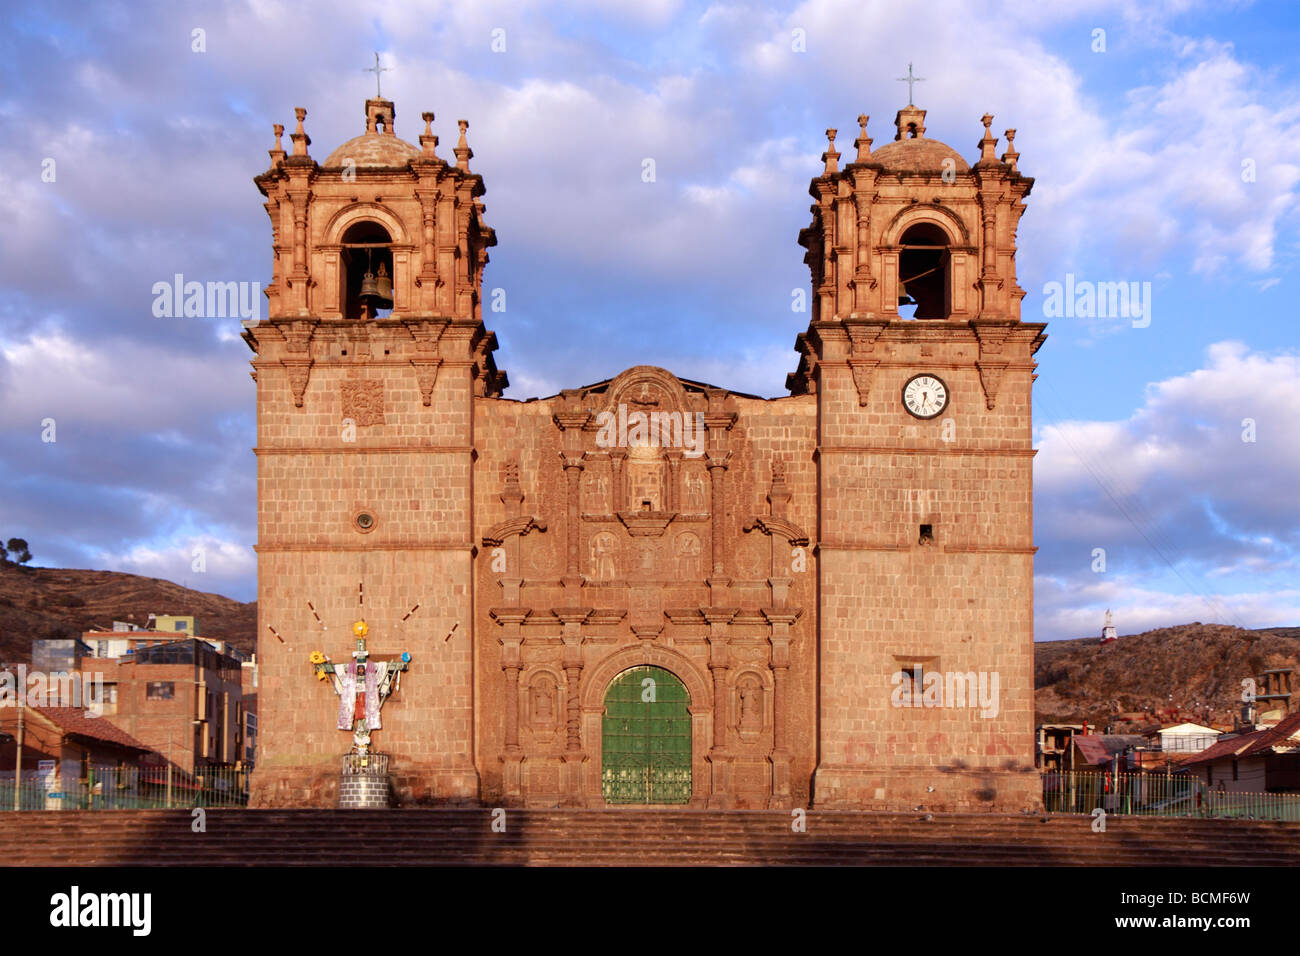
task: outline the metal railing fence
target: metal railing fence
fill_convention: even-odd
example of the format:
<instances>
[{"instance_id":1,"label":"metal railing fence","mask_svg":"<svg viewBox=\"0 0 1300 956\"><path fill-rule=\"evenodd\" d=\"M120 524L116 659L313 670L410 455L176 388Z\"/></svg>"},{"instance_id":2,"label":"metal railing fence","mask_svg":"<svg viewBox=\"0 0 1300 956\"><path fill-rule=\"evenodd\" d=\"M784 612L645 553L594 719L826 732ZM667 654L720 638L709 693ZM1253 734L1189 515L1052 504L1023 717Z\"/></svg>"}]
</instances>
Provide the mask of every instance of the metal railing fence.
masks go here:
<instances>
[{"instance_id":1,"label":"metal railing fence","mask_svg":"<svg viewBox=\"0 0 1300 956\"><path fill-rule=\"evenodd\" d=\"M1186 774L1142 773L1115 773L1096 771L1054 771L1042 774L1044 809L1050 812L1091 814L1097 807L1114 814L1176 817L1233 818L1263 820L1300 821L1300 793L1229 792L1206 786L1199 778Z\"/></svg>"},{"instance_id":2,"label":"metal railing fence","mask_svg":"<svg viewBox=\"0 0 1300 956\"><path fill-rule=\"evenodd\" d=\"M15 799L15 784L12 772L5 778L0 778L0 811L27 810L170 809L204 807L239 807L248 804L250 770L233 768L201 768L192 773L175 768L147 766L143 767L92 767L86 777L70 781L57 775L38 775L25 770Z\"/></svg>"}]
</instances>

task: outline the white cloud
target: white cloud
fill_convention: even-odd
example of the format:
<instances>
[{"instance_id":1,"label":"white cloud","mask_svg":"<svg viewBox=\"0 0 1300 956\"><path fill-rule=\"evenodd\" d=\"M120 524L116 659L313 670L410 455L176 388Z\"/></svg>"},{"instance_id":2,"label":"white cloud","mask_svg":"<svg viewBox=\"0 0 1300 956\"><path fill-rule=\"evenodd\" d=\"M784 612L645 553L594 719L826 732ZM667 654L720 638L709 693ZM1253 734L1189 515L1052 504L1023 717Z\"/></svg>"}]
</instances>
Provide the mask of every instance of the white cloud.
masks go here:
<instances>
[{"instance_id":1,"label":"white cloud","mask_svg":"<svg viewBox=\"0 0 1300 956\"><path fill-rule=\"evenodd\" d=\"M1040 426L1035 471L1035 532L1043 547L1038 556L1039 633L1063 636L1100 606L1121 606L1144 627L1215 618L1252 627L1291 622L1300 617L1291 585L1300 556L1300 451L1295 424L1300 418L1300 353L1252 351L1240 342L1220 342L1208 348L1206 367L1149 385L1143 405L1124 421L1065 421ZM1096 547L1105 551L1106 573L1092 573Z\"/></svg>"},{"instance_id":2,"label":"white cloud","mask_svg":"<svg viewBox=\"0 0 1300 956\"><path fill-rule=\"evenodd\" d=\"M0 345L0 426L37 431L40 420L52 416L61 430L67 426L133 434L191 428L198 421L228 411L252 400L251 384L236 355L243 346L231 346L218 356L195 354L140 341L111 340L88 344L58 330L38 332L24 340ZM157 319L157 323L203 322L207 320Z\"/></svg>"},{"instance_id":3,"label":"white cloud","mask_svg":"<svg viewBox=\"0 0 1300 956\"><path fill-rule=\"evenodd\" d=\"M224 540L211 535L192 535L164 544L155 542L137 544L120 551L100 551L95 558L100 565L114 570L178 582L187 582L188 586L201 591L217 591L219 587L230 587L256 577L256 553L246 543Z\"/></svg>"}]
</instances>

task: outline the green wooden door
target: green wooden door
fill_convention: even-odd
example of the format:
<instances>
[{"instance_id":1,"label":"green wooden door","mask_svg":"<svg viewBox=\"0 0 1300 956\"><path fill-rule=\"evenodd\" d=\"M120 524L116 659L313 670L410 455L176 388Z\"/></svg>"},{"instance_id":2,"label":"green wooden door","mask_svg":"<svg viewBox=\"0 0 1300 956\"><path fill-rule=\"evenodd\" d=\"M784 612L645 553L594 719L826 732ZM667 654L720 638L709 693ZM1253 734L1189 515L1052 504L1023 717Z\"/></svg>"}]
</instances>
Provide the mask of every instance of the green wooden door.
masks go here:
<instances>
[{"instance_id":1,"label":"green wooden door","mask_svg":"<svg viewBox=\"0 0 1300 956\"><path fill-rule=\"evenodd\" d=\"M623 672L612 681L606 693L602 732L602 790L609 804L685 804L690 800L692 789L690 700L685 687L672 672L657 667L639 666Z\"/></svg>"}]
</instances>

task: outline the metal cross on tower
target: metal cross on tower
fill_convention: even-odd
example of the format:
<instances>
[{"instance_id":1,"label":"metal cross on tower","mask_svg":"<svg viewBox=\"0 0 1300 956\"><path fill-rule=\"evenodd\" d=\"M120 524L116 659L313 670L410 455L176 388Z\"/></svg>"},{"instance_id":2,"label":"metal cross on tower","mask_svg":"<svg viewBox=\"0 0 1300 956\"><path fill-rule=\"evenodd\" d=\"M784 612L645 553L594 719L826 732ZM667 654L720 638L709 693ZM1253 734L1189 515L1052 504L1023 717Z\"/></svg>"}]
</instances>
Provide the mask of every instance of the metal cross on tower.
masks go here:
<instances>
[{"instance_id":1,"label":"metal cross on tower","mask_svg":"<svg viewBox=\"0 0 1300 956\"><path fill-rule=\"evenodd\" d=\"M903 82L907 82L909 87L909 106L913 106L913 83L918 82L925 81L925 78L915 77L912 70L912 63L909 61L908 70L908 76L897 78L897 81Z\"/></svg>"},{"instance_id":2,"label":"metal cross on tower","mask_svg":"<svg viewBox=\"0 0 1300 956\"><path fill-rule=\"evenodd\" d=\"M381 68L379 64L379 56L376 51L374 54L375 60L375 66L372 68L363 68L363 72L374 72L376 75L376 98L381 98L380 85L380 73L390 71L390 68Z\"/></svg>"}]
</instances>

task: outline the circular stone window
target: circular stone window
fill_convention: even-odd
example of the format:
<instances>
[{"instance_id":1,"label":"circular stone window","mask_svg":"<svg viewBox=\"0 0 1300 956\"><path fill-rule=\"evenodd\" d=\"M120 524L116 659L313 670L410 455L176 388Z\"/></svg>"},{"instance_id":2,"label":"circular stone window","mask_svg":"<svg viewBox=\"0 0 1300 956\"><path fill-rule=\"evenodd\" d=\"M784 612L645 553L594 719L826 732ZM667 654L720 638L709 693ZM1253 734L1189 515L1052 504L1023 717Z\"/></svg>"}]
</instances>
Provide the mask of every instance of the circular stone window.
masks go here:
<instances>
[{"instance_id":1,"label":"circular stone window","mask_svg":"<svg viewBox=\"0 0 1300 956\"><path fill-rule=\"evenodd\" d=\"M372 514L363 510L354 516L354 524L357 530L363 533L367 533L373 530L376 524L376 520Z\"/></svg>"}]
</instances>

